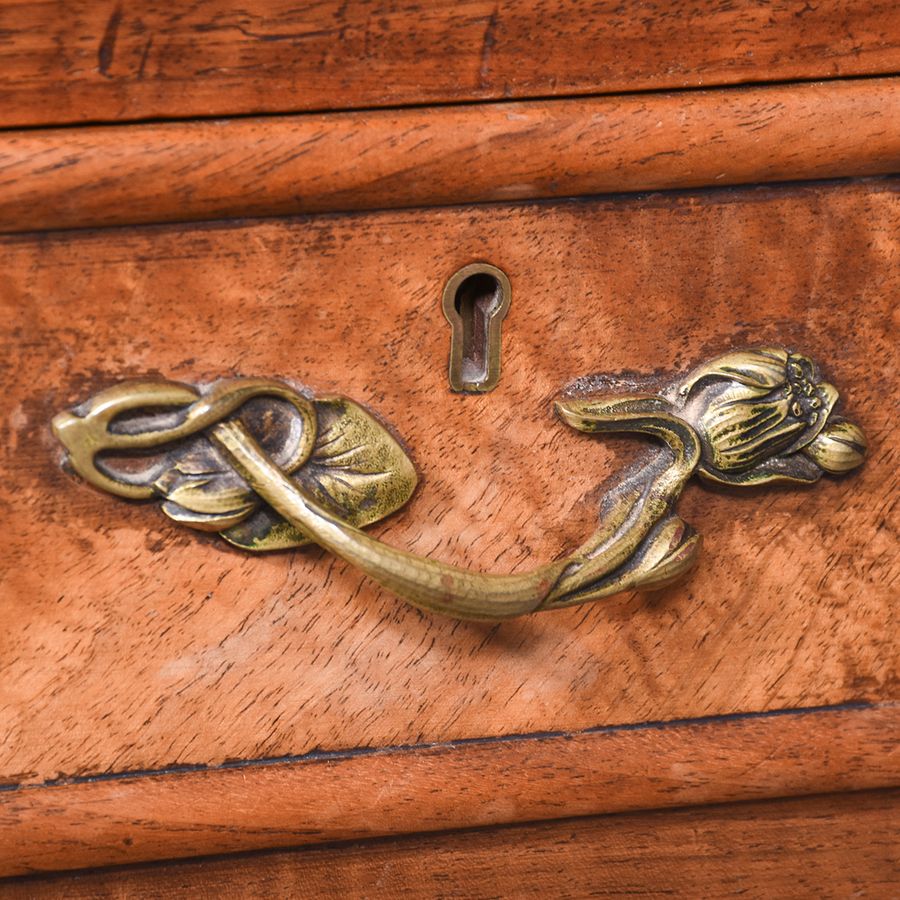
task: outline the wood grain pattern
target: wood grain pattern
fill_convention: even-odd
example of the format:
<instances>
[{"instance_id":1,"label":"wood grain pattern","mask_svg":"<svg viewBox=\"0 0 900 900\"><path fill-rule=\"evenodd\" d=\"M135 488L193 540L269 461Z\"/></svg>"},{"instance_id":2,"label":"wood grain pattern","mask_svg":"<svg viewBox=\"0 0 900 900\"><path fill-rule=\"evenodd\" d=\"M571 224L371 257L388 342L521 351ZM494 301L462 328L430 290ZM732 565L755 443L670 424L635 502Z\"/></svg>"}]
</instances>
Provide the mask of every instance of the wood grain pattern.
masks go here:
<instances>
[{"instance_id":1,"label":"wood grain pattern","mask_svg":"<svg viewBox=\"0 0 900 900\"><path fill-rule=\"evenodd\" d=\"M364 0L350 4L333 0L316 3L203 0L186 5L154 2L116 3L3 0L0 6L0 127L67 123L209 116L588 94L592 93L900 73L900 11L892 0L846 0L812 5L801 0L743 0L716 4L695 0L650 5L634 0L585 4L574 0L395 2Z\"/></svg>"},{"instance_id":2,"label":"wood grain pattern","mask_svg":"<svg viewBox=\"0 0 900 900\"><path fill-rule=\"evenodd\" d=\"M0 231L14 231L446 204L887 173L900 171L900 78L574 100L221 121L0 133Z\"/></svg>"},{"instance_id":3,"label":"wood grain pattern","mask_svg":"<svg viewBox=\"0 0 900 900\"><path fill-rule=\"evenodd\" d=\"M896 181L707 193L681 196L371 214L190 228L160 227L3 240L3 441L0 503L10 527L0 549L0 731L0 772L6 782L38 782L57 777L380 746L893 698L896 694L896 466L891 459L897 367L895 334L900 206ZM553 417L550 399L568 382L591 371L684 370L712 353L762 342L788 342L818 357L872 443L860 474L804 488L737 492L689 486L679 510L708 540L697 572L682 586L493 626L423 616L317 549L253 558L169 522L157 509L103 496L61 471L49 424L52 414L125 377L161 374L194 382L236 373L294 378L320 393L342 393L377 410L408 443L423 483L406 508L374 530L395 545L481 570L518 571L556 557L594 529L599 485L640 451L639 441L580 436ZM439 306L443 283L460 265L480 257L500 265L511 277L514 301L504 326L504 371L498 389L482 398L450 394L445 373L450 331Z\"/></svg>"},{"instance_id":4,"label":"wood grain pattern","mask_svg":"<svg viewBox=\"0 0 900 900\"><path fill-rule=\"evenodd\" d=\"M890 899L900 892L896 827L900 798L897 792L864 793L569 820L550 823L295 851L284 851L149 867L136 867L0 882L1 900L127 898L219 897L223 900L260 896L342 898L430 897L435 898L541 897L569 898L618 896L712 898L736 896L842 898L853 896Z\"/></svg>"},{"instance_id":5,"label":"wood grain pattern","mask_svg":"<svg viewBox=\"0 0 900 900\"><path fill-rule=\"evenodd\" d=\"M897 786L900 782L900 705L855 709L836 709L607 730L576 734L479 741L466 744L384 750L365 754L319 756L295 762L97 780L0 792L0 875L174 858L621 811Z\"/></svg>"}]
</instances>

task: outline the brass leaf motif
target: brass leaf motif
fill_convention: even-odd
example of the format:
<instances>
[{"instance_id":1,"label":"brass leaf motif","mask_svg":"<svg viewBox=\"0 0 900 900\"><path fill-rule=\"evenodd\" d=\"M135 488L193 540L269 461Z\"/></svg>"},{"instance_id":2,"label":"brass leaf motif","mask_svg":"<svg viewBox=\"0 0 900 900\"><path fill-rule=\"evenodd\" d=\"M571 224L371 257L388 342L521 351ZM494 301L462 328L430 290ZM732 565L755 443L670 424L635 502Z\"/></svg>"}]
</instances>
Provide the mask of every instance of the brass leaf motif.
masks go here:
<instances>
[{"instance_id":1,"label":"brass leaf motif","mask_svg":"<svg viewBox=\"0 0 900 900\"><path fill-rule=\"evenodd\" d=\"M305 488L318 502L354 527L363 527L377 521L402 507L412 495L417 483L416 471L402 448L386 429L359 405L345 398L324 398L313 401L318 423L316 443L308 461L294 476L294 480ZM306 545L313 540L303 530L288 522L269 507L263 507L246 520L222 533L223 537L236 547L254 551L277 550Z\"/></svg>"}]
</instances>

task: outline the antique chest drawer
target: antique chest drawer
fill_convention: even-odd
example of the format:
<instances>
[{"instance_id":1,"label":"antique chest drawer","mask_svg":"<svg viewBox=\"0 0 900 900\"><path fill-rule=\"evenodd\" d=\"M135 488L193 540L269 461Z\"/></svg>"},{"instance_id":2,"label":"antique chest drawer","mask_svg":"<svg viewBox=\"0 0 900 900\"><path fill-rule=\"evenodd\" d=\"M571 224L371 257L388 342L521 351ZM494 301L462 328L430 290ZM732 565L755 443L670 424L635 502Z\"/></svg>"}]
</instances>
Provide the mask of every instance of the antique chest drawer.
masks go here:
<instances>
[{"instance_id":1,"label":"antique chest drawer","mask_svg":"<svg viewBox=\"0 0 900 900\"><path fill-rule=\"evenodd\" d=\"M0 895L197 891L395 896L659 891L669 880L686 896L747 891L844 896L853 886L890 896L897 786L895 425L900 236L897 10L859 3L838 22L825 10L765 24L749 2L712 14L701 38L671 10L650 12L643 44L633 16L561 2L547 25L530 3L515 11L420 9L415 30L394 4L246 13L215 2L178 16L89 6L57 35L72 57L63 67L38 36L49 12L7 4L10 77L0 88L0 202L5 534L0 589L0 869ZM318 546L289 546L277 492L227 441L250 426L273 459L272 440L304 441L312 408L316 442L297 465L326 509ZM576 548L619 513L630 535L673 470L663 447L699 436L698 453L632 556L564 594ZM303 427L268 400L226 404L251 377L287 386ZM130 457L92 457L156 427L170 436ZM632 433L604 434L613 394L626 392ZM728 468L734 445L744 454L775 446L759 467ZM128 392L123 426L89 424ZM181 436L205 400L227 395L222 410ZM734 413L745 404L755 430L735 439ZM202 505L239 482L242 492L230 507ZM145 867L136 864L249 852L267 853ZM468 581L470 571L522 577L503 581ZM512 606L513 582L537 597ZM775 472L815 483L767 483ZM377 557L385 544L416 557Z\"/></svg>"}]
</instances>

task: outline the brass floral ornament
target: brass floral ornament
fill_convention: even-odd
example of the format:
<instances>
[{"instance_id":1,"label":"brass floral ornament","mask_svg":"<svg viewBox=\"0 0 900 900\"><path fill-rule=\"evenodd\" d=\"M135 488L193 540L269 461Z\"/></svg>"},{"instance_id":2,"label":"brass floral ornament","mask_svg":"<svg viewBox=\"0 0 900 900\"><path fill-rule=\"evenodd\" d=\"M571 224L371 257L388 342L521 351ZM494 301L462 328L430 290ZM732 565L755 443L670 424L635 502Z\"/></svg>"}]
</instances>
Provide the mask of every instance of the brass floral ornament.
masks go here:
<instances>
[{"instance_id":1,"label":"brass floral ornament","mask_svg":"<svg viewBox=\"0 0 900 900\"><path fill-rule=\"evenodd\" d=\"M595 378L576 383L555 402L564 422L583 432L635 432L656 439L656 451L624 473L602 499L598 529L567 557L523 574L501 575L472 572L392 547L360 530L403 507L417 485L416 471L399 442L366 410L346 398L314 397L292 385L268 379L227 379L199 388L163 380L120 383L53 419L53 431L66 449L69 466L94 486L130 500L158 499L168 517L191 528L218 533L233 546L252 551L283 549L313 542L346 560L417 607L461 618L493 620L583 603L623 591L660 588L682 576L695 564L701 537L675 513L675 503L692 474L731 486L753 486L779 481L814 483L823 473L842 474L862 464L867 444L860 427L833 414L838 395L809 358L776 346L725 353L668 385L641 385L632 378Z\"/></svg>"},{"instance_id":2,"label":"brass floral ornament","mask_svg":"<svg viewBox=\"0 0 900 900\"><path fill-rule=\"evenodd\" d=\"M724 355L697 369L679 386L676 402L684 415L695 423L701 438L703 452L698 474L711 481L736 485L750 485L778 481L812 482L819 478L826 466L817 464L815 459L798 453L815 439L825 426L839 396L833 385L820 380L818 369L811 359L776 347L770 347ZM859 432L864 452L864 440Z\"/></svg>"}]
</instances>

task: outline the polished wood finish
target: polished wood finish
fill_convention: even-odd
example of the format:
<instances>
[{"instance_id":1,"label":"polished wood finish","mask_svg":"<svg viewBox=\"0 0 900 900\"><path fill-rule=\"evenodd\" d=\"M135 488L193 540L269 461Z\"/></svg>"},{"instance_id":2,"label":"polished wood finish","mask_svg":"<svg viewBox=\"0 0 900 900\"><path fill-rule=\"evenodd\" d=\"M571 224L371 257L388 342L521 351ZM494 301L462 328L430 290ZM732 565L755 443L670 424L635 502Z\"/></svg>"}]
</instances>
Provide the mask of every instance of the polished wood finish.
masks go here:
<instances>
[{"instance_id":1,"label":"polished wood finish","mask_svg":"<svg viewBox=\"0 0 900 900\"><path fill-rule=\"evenodd\" d=\"M0 134L0 232L272 215L506 200L900 172L900 77L816 84L538 102L152 125L27 131Z\"/></svg>"},{"instance_id":2,"label":"polished wood finish","mask_svg":"<svg viewBox=\"0 0 900 900\"><path fill-rule=\"evenodd\" d=\"M896 370L891 316L899 289L900 202L895 180L851 184L703 192L679 196L371 214L190 228L160 227L3 240L3 413L12 430L3 445L3 501L15 523L2 543L0 637L3 778L9 783L359 747L378 747L892 698L896 685L897 634L893 619L896 521L889 501L898 483L890 454ZM51 415L123 377L158 373L192 382L234 373L294 377L320 392L343 393L376 409L408 441L423 484L406 508L375 530L391 543L455 563L493 571L525 570L574 547L595 526L597 486L639 452L639 441L580 436L553 417L550 400L567 381L596 370L684 370L713 352L767 341L786 342L814 355L846 393L846 410L870 434L871 456L859 474L803 488L739 492L690 487L681 514L709 537L698 571L682 586L495 626L459 623L418 613L316 549L253 558L169 523L157 510L104 497L60 470ZM482 398L450 394L445 373L450 331L439 306L444 280L479 256L500 265L512 278L513 303L504 326L504 369L499 388Z\"/></svg>"},{"instance_id":3,"label":"polished wood finish","mask_svg":"<svg viewBox=\"0 0 900 900\"><path fill-rule=\"evenodd\" d=\"M763 719L787 726L762 733L737 719L705 741L703 727L645 728L564 737L594 727L895 698L896 469L891 456L896 380L894 329L900 201L895 179L851 183L319 217L292 220L5 237L2 279L4 422L2 502L9 512L0 573L1 775L13 788L2 793L2 871L12 873L678 804L896 785L896 708L888 706ZM566 382L592 371L683 370L714 352L768 341L785 342L819 358L871 440L871 456L858 475L803 488L741 492L691 487L681 505L683 517L709 536L699 570L682 586L492 627L422 615L316 549L252 558L170 524L155 509L102 496L62 471L48 422L54 413L124 377L161 374L193 382L230 374L282 375L371 405L407 439L424 483L407 507L376 530L390 542L460 564L496 571L523 570L573 547L595 526L597 486L639 452L639 441L581 436L554 419L549 401ZM503 330L503 375L497 390L481 398L450 394L445 373L450 332L439 305L445 279L476 257L494 262L510 274L514 299ZM500 738L466 747L402 752L402 745ZM247 762L312 752L320 754L287 766ZM520 741L506 737L549 730L564 736ZM159 775L89 780L145 768ZM178 774L171 768L194 765L208 770ZM29 786L75 777L82 783Z\"/></svg>"},{"instance_id":4,"label":"polished wood finish","mask_svg":"<svg viewBox=\"0 0 900 900\"><path fill-rule=\"evenodd\" d=\"M569 898L617 896L711 898L736 896L842 898L853 896L893 898L900 892L896 831L900 797L894 790L614 816L571 819L541 824L252 855L25 879L0 884L0 900L105 898L215 896L224 900L258 896L342 898L453 897L477 898L500 897Z\"/></svg>"},{"instance_id":5,"label":"polished wood finish","mask_svg":"<svg viewBox=\"0 0 900 900\"><path fill-rule=\"evenodd\" d=\"M890 787L900 784L900 706L887 705L856 709L836 709L602 730L578 734L510 738L442 746L387 749L369 753L317 755L292 763L255 764L200 771L102 779L0 792L0 875L114 864L575 816L737 800Z\"/></svg>"},{"instance_id":6,"label":"polished wood finish","mask_svg":"<svg viewBox=\"0 0 900 900\"><path fill-rule=\"evenodd\" d=\"M3 452L2 498L15 522L2 544L0 633L2 727L13 738L0 748L0 774L9 782L360 747L437 741L890 698L896 674L894 514L889 502L899 477L890 457L897 372L891 319L899 289L900 198L894 180L841 186L709 192L674 197L403 212L191 228L152 228L3 240L3 411L11 430ZM568 382L591 371L684 370L715 352L768 341L787 342L819 358L871 442L870 458L859 474L809 487L732 492L690 485L681 503L682 516L709 537L699 569L683 586L495 626L456 622L419 614L350 568L315 549L252 557L170 523L158 510L104 496L60 470L51 416L122 378L159 374L191 382L236 374L294 378L320 393L342 393L375 409L407 441L423 482L407 507L373 530L395 545L484 571L522 571L575 547L596 526L596 488L640 450L638 439L582 436L555 419L550 400ZM511 276L514 300L504 325L503 374L497 390L483 397L453 395L446 380L449 328L439 306L444 280L476 257L495 262Z\"/></svg>"},{"instance_id":7,"label":"polished wood finish","mask_svg":"<svg viewBox=\"0 0 900 900\"><path fill-rule=\"evenodd\" d=\"M156 2L116 3L1 0L0 13L0 127L357 108L494 99L525 98L900 73L900 10L894 0L847 0L810 4L801 0L739 0L718 4L695 0L650 5L634 0L586 4L572 0L399 2L326 0L318 3L206 0L186 5Z\"/></svg>"},{"instance_id":8,"label":"polished wood finish","mask_svg":"<svg viewBox=\"0 0 900 900\"><path fill-rule=\"evenodd\" d=\"M896 179L722 190L723 184L878 175L899 169L900 7L885 0L676 2L374 3L68 3L0 1L0 178L0 380L0 504L7 527L0 554L0 873L130 863L130 869L0 884L0 896L213 893L584 895L597 892L896 896L896 793L857 792L898 786L896 467L893 456L900 201ZM47 425L53 413L128 375L167 375L193 382L235 373L282 376L370 404L407 439L424 482L408 508L375 529L390 542L461 565L516 572L560 556L593 528L602 478L643 452L637 440L578 436L552 417L549 401L564 383L589 371L679 370L729 347L781 341L818 357L873 445L860 474L807 489L732 491L691 487L681 512L709 538L700 568L683 586L499 626L475 626L419 614L316 549L252 559L168 524L155 509L110 501L64 473ZM449 274L476 258L500 264L512 277L514 300L503 338L503 376L496 392L484 398L451 396L445 379L449 332L439 295ZM140 868L143 861L314 844L287 852ZM259 222L220 219L329 212L323 216ZM626 197L668 187L691 193Z\"/></svg>"}]
</instances>

